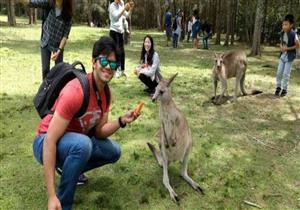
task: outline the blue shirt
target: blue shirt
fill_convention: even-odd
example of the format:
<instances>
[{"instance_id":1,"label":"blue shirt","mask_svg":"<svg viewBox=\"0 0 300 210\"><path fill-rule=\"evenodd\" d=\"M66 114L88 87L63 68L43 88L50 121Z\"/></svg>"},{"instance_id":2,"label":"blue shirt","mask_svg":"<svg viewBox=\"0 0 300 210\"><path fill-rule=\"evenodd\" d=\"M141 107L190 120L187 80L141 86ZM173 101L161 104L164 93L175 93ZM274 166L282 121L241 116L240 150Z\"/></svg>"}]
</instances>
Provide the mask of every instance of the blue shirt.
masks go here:
<instances>
[{"instance_id":1,"label":"blue shirt","mask_svg":"<svg viewBox=\"0 0 300 210\"><path fill-rule=\"evenodd\" d=\"M167 12L165 15L165 26L167 27L171 27L172 23L172 13L171 12Z\"/></svg>"},{"instance_id":2,"label":"blue shirt","mask_svg":"<svg viewBox=\"0 0 300 210\"><path fill-rule=\"evenodd\" d=\"M192 33L197 34L195 33L199 33L201 28L200 21L198 20L196 20L192 26Z\"/></svg>"}]
</instances>

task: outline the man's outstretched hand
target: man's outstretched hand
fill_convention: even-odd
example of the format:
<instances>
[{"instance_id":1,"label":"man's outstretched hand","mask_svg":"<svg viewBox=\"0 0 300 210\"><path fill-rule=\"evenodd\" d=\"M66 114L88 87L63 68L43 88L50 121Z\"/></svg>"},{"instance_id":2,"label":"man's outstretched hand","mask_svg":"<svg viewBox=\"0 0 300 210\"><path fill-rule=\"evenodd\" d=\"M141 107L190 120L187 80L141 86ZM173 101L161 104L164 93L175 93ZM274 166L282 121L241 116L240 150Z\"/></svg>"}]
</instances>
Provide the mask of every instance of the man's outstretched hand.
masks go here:
<instances>
[{"instance_id":1,"label":"man's outstretched hand","mask_svg":"<svg viewBox=\"0 0 300 210\"><path fill-rule=\"evenodd\" d=\"M129 111L124 115L121 117L121 119L123 123L127 123L129 124L134 121L138 118L140 114L136 115L134 112L134 110L131 110Z\"/></svg>"}]
</instances>

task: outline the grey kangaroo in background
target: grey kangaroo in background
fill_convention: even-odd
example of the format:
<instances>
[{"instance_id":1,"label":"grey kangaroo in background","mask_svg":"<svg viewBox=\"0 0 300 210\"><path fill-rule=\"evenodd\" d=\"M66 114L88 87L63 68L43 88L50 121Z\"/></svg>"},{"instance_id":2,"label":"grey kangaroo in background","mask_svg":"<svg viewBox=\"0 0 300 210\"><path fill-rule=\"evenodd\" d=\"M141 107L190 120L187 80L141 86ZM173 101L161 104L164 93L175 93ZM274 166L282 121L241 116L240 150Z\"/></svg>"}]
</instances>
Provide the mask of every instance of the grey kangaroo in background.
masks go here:
<instances>
[{"instance_id":1,"label":"grey kangaroo in background","mask_svg":"<svg viewBox=\"0 0 300 210\"><path fill-rule=\"evenodd\" d=\"M235 101L237 100L238 90L239 86L243 95L247 95L246 91L245 90L245 75L247 67L247 58L245 52L240 50L235 50L219 55L215 54L214 56L215 62L212 74L213 79L214 91L214 98L215 102L220 102L225 93L228 95L227 88L227 81L229 78L236 77L235 91L234 100ZM222 91L217 100L216 95L216 93L218 81L221 81L222 85Z\"/></svg>"},{"instance_id":2,"label":"grey kangaroo in background","mask_svg":"<svg viewBox=\"0 0 300 210\"><path fill-rule=\"evenodd\" d=\"M159 111L161 128L160 129L159 150L156 149L155 146L148 142L148 147L152 152L156 159L159 165L163 167L163 184L168 190L173 201L178 202L179 198L171 186L169 181L168 170L168 166L170 162L179 161L181 162L181 175L185 181L187 181L190 186L199 193L204 194L204 193L200 186L194 181L190 178L187 172L188 164L188 157L191 152L192 148L192 136L186 119L182 112L178 109L172 99L170 86L173 81L178 74L174 74L169 80L161 80L157 87L152 99L153 101L160 100L160 113Z\"/></svg>"}]
</instances>

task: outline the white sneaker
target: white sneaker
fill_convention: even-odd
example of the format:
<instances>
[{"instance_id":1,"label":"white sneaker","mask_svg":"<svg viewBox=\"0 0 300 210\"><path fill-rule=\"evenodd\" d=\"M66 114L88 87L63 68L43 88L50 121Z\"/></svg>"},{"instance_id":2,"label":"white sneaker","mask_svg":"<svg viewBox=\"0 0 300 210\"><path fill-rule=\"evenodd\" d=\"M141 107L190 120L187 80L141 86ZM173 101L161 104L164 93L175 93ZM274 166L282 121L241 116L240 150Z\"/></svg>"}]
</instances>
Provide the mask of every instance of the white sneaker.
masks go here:
<instances>
[{"instance_id":1,"label":"white sneaker","mask_svg":"<svg viewBox=\"0 0 300 210\"><path fill-rule=\"evenodd\" d=\"M115 77L118 78L122 75L122 72L119 70L117 70L115 74Z\"/></svg>"},{"instance_id":2,"label":"white sneaker","mask_svg":"<svg viewBox=\"0 0 300 210\"><path fill-rule=\"evenodd\" d=\"M126 80L127 78L128 80L128 75L125 71L121 71L121 76L124 76Z\"/></svg>"}]
</instances>

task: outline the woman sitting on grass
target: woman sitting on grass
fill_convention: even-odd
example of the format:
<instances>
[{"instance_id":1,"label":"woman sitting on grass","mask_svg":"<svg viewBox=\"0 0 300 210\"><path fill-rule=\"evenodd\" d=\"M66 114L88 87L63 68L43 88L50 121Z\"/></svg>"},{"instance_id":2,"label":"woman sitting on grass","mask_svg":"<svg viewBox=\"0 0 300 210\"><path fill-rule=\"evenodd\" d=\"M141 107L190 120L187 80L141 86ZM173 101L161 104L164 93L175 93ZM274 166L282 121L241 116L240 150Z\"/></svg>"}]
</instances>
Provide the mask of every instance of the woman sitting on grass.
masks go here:
<instances>
[{"instance_id":1,"label":"woman sitting on grass","mask_svg":"<svg viewBox=\"0 0 300 210\"><path fill-rule=\"evenodd\" d=\"M140 60L141 60L140 65L136 68L135 73L138 77L146 86L146 87L145 91L149 93L150 95L154 93L155 89L159 82L162 77L161 78L160 69L160 61L158 53L154 50L154 44L153 39L150 35L146 35L143 42L142 50Z\"/></svg>"}]
</instances>

